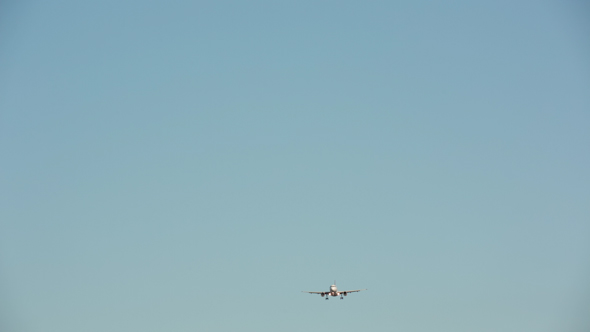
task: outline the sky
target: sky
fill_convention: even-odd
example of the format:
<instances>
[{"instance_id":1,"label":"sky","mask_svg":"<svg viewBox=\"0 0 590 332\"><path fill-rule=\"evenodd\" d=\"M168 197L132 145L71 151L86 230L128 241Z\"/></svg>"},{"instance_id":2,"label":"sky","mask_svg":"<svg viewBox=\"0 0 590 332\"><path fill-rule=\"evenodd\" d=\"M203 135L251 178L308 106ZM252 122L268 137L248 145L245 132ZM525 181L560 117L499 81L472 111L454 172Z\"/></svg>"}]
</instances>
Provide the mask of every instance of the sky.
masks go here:
<instances>
[{"instance_id":1,"label":"sky","mask_svg":"<svg viewBox=\"0 0 590 332\"><path fill-rule=\"evenodd\" d=\"M148 331L454 331L582 332L590 330L590 62L590 7L582 1L533 0L451 1L134 1L2 1L0 15L0 330L9 332ZM335 280L339 289L369 289L340 300L300 292L326 290Z\"/></svg>"}]
</instances>

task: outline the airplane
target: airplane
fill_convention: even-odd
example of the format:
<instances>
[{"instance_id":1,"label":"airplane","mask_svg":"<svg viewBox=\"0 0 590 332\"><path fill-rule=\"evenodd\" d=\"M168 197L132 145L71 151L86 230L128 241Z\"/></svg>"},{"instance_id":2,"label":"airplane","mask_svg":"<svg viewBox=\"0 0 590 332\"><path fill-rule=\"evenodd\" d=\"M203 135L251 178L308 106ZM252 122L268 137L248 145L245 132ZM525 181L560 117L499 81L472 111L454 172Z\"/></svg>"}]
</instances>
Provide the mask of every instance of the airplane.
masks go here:
<instances>
[{"instance_id":1,"label":"airplane","mask_svg":"<svg viewBox=\"0 0 590 332\"><path fill-rule=\"evenodd\" d=\"M330 290L326 292L317 292L301 291L305 293L315 294L319 294L323 297L327 297L324 299L328 300L330 295L331 296L336 297L336 296L340 296L341 301L343 298L343 296L347 296L348 293L359 292L367 289L350 290L344 291L338 291L336 284L336 281L334 281L334 284L330 286Z\"/></svg>"}]
</instances>

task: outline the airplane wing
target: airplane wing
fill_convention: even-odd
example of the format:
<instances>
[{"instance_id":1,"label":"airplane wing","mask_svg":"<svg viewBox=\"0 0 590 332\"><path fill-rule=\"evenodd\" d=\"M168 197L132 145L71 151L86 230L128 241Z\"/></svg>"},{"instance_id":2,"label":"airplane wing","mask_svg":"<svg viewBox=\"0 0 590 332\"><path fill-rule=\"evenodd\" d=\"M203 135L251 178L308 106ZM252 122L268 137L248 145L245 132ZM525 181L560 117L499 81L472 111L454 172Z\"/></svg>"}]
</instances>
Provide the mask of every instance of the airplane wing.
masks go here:
<instances>
[{"instance_id":1,"label":"airplane wing","mask_svg":"<svg viewBox=\"0 0 590 332\"><path fill-rule=\"evenodd\" d=\"M340 290L337 292L342 293L350 293L363 291L368 289L359 289L357 290L350 290L340 291Z\"/></svg>"},{"instance_id":2,"label":"airplane wing","mask_svg":"<svg viewBox=\"0 0 590 332\"><path fill-rule=\"evenodd\" d=\"M325 294L330 292L315 292L303 291L301 291L305 293L316 294Z\"/></svg>"}]
</instances>

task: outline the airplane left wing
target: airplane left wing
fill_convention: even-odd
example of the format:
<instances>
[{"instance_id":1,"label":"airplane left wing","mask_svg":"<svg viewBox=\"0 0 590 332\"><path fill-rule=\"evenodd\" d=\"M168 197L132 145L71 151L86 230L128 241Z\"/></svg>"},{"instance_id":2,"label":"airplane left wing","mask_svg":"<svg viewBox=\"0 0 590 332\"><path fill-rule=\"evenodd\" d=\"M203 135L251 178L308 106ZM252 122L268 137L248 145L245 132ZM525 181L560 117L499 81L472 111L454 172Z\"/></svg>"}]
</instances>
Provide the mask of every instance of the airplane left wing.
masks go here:
<instances>
[{"instance_id":1,"label":"airplane left wing","mask_svg":"<svg viewBox=\"0 0 590 332\"><path fill-rule=\"evenodd\" d=\"M352 290L340 291L337 292L341 293L350 293L363 291L368 289L359 289L357 290Z\"/></svg>"}]
</instances>

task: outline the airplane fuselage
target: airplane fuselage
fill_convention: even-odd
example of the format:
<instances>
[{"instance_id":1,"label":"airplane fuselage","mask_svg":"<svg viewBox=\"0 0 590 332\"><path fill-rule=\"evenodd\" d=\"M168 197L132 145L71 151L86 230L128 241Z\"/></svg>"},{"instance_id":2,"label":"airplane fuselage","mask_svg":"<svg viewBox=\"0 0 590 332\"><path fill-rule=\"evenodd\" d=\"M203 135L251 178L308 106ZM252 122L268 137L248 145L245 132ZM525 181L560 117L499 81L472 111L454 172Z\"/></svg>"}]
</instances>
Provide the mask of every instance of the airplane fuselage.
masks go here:
<instances>
[{"instance_id":1,"label":"airplane fuselage","mask_svg":"<svg viewBox=\"0 0 590 332\"><path fill-rule=\"evenodd\" d=\"M331 284L330 289L329 295L335 297L340 295L340 294L337 289L337 286L336 285L332 285Z\"/></svg>"}]
</instances>

